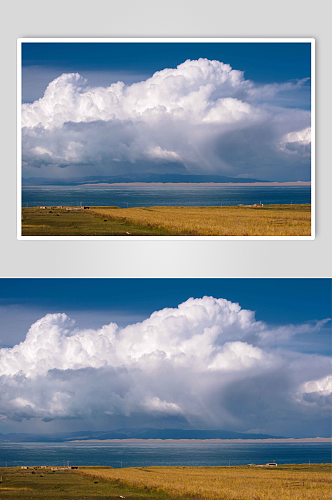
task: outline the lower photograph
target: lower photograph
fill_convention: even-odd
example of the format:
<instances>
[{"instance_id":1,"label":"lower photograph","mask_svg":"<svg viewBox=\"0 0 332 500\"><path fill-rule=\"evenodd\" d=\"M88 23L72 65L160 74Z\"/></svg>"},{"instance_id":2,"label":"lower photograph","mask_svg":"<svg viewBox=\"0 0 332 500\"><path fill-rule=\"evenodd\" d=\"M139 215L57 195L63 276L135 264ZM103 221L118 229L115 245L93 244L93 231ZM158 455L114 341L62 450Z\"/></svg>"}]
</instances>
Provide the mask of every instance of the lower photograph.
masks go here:
<instances>
[{"instance_id":1,"label":"lower photograph","mask_svg":"<svg viewBox=\"0 0 332 500\"><path fill-rule=\"evenodd\" d=\"M273 500L278 499L331 500L331 419L332 397L331 354L331 279L252 278L164 278L44 279L2 278L0 284L0 498L21 499L109 499L113 498L162 500L173 499Z\"/></svg>"}]
</instances>

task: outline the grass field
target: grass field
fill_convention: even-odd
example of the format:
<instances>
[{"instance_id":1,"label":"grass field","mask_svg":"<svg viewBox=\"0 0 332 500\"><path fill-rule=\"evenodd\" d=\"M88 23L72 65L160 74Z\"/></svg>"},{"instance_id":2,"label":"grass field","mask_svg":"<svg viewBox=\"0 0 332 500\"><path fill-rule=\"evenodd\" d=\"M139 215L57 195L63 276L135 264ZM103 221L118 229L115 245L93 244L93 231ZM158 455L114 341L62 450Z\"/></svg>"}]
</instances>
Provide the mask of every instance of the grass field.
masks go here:
<instances>
[{"instance_id":1,"label":"grass field","mask_svg":"<svg viewBox=\"0 0 332 500\"><path fill-rule=\"evenodd\" d=\"M331 464L319 464L317 465L290 465L273 468L231 467L159 467L89 470L84 474L111 480L117 480L124 484L166 493L172 498L179 496L200 499L240 500L330 500L332 495L331 480Z\"/></svg>"},{"instance_id":2,"label":"grass field","mask_svg":"<svg viewBox=\"0 0 332 500\"><path fill-rule=\"evenodd\" d=\"M49 210L37 208L22 208L22 236L29 236L130 236L182 236L311 236L311 205L269 205L261 208L241 207L150 207L142 208L92 207L88 210L67 211L66 209L57 209Z\"/></svg>"},{"instance_id":3,"label":"grass field","mask_svg":"<svg viewBox=\"0 0 332 500\"><path fill-rule=\"evenodd\" d=\"M101 215L96 214L89 210L68 211L65 209L58 209L48 210L37 208L22 208L22 235L25 236L120 236L136 236L143 235L147 236L164 235L171 235L167 230L150 228L145 225L114 218L106 218Z\"/></svg>"},{"instance_id":4,"label":"grass field","mask_svg":"<svg viewBox=\"0 0 332 500\"><path fill-rule=\"evenodd\" d=\"M0 468L0 476L2 480L0 483L0 499L21 500L93 500L103 500L118 499L123 496L126 500L169 500L169 496L165 493L161 492L147 491L141 488L131 486L92 477L91 475L86 477L83 476L84 470L79 474L75 474L71 471L57 471L53 472L48 469L40 469L32 472L29 470L23 470L18 467L13 468Z\"/></svg>"},{"instance_id":5,"label":"grass field","mask_svg":"<svg viewBox=\"0 0 332 500\"><path fill-rule=\"evenodd\" d=\"M0 468L0 498L15 500L84 500L108 500L118 498L129 500L175 500L186 499L207 500L211 499L234 500L330 500L332 491L331 486L331 464L313 464L311 465L295 465L279 466L275 469L250 468L245 466L235 467L159 467L114 469L106 467L82 467L78 470L58 471L53 472L49 469L23 470L19 467Z\"/></svg>"}]
</instances>

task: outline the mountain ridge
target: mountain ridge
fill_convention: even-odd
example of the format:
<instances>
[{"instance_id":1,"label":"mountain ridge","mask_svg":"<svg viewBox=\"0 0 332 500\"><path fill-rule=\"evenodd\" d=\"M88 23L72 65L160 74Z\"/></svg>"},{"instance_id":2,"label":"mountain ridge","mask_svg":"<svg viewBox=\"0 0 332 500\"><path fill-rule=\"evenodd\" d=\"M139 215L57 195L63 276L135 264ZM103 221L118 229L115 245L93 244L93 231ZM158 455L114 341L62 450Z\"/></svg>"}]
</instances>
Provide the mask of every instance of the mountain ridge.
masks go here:
<instances>
[{"instance_id":1,"label":"mountain ridge","mask_svg":"<svg viewBox=\"0 0 332 500\"><path fill-rule=\"evenodd\" d=\"M274 182L250 178L241 178L218 175L188 174L163 174L148 173L144 174L126 174L114 176L97 176L75 177L64 179L38 178L25 178L21 180L24 186L52 185L75 186L86 184L97 184L104 183L108 184L127 183L135 183L139 182L144 183L243 183L266 182Z\"/></svg>"},{"instance_id":2,"label":"mountain ridge","mask_svg":"<svg viewBox=\"0 0 332 500\"><path fill-rule=\"evenodd\" d=\"M68 432L48 434L18 433L0 434L0 442L64 442L74 440L110 440L115 439L119 440L128 439L160 439L164 440L169 439L194 439L198 440L209 439L282 439L282 436L274 436L266 434L240 433L231 431L219 430L197 430L167 429L141 428L143 429L117 429L109 431L86 431Z\"/></svg>"}]
</instances>

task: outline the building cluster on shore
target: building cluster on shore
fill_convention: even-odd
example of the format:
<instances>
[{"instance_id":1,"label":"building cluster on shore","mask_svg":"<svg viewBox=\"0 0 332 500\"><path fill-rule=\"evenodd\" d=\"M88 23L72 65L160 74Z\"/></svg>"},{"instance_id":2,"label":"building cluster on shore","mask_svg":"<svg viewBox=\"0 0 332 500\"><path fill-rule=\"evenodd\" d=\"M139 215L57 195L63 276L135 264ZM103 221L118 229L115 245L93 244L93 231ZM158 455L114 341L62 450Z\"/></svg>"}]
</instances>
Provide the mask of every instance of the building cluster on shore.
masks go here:
<instances>
[{"instance_id":1,"label":"building cluster on shore","mask_svg":"<svg viewBox=\"0 0 332 500\"><path fill-rule=\"evenodd\" d=\"M264 206L264 205L261 201L260 203L256 203L252 205L246 205L240 204L237 206L242 207L254 207L259 208Z\"/></svg>"},{"instance_id":2,"label":"building cluster on shore","mask_svg":"<svg viewBox=\"0 0 332 500\"><path fill-rule=\"evenodd\" d=\"M277 467L277 463L268 463L260 465L252 464L248 464L249 466L254 467Z\"/></svg>"},{"instance_id":3,"label":"building cluster on shore","mask_svg":"<svg viewBox=\"0 0 332 500\"><path fill-rule=\"evenodd\" d=\"M35 470L44 469L48 469L53 471L64 470L68 470L77 469L80 467L76 466L64 466L60 467L50 466L21 466L21 469L30 469Z\"/></svg>"},{"instance_id":4,"label":"building cluster on shore","mask_svg":"<svg viewBox=\"0 0 332 500\"><path fill-rule=\"evenodd\" d=\"M50 210L59 209L73 210L83 210L90 209L90 207L88 206L39 206L39 209L46 209Z\"/></svg>"}]
</instances>

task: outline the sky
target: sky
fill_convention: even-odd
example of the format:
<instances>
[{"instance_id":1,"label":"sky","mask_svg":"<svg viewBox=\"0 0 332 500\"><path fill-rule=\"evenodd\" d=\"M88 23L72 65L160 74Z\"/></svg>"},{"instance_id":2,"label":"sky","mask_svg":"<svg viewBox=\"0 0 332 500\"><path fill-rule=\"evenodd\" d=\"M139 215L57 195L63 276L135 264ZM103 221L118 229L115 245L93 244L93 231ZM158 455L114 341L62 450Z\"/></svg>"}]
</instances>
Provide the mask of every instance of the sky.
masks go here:
<instances>
[{"instance_id":1,"label":"sky","mask_svg":"<svg viewBox=\"0 0 332 500\"><path fill-rule=\"evenodd\" d=\"M26 43L22 43L22 156L23 176L58 178L146 173L214 174L282 181L310 180L311 112L310 90L311 64L309 43Z\"/></svg>"},{"instance_id":2,"label":"sky","mask_svg":"<svg viewBox=\"0 0 332 500\"><path fill-rule=\"evenodd\" d=\"M253 432L290 437L327 437L331 435L331 279L0 279L0 311L1 317L0 340L0 433L15 432L47 432L89 430L106 430L129 427L181 428L186 429L222 429L241 432Z\"/></svg>"}]
</instances>

